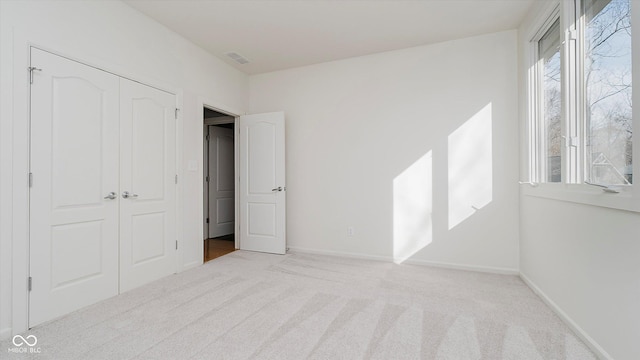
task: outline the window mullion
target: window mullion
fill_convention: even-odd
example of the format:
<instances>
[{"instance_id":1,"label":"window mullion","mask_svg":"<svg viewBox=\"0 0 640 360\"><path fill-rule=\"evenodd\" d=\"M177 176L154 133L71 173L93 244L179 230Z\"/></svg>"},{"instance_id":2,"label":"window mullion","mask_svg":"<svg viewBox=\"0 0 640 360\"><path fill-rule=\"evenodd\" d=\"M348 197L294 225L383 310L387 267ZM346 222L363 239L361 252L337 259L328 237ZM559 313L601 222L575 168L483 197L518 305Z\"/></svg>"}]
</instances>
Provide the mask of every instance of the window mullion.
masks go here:
<instances>
[{"instance_id":1,"label":"window mullion","mask_svg":"<svg viewBox=\"0 0 640 360\"><path fill-rule=\"evenodd\" d=\"M538 51L537 46L532 46L533 60L536 64L536 65L532 67L530 84L534 84L530 88L532 93L530 101L532 105L530 115L530 119L536 119L529 122L530 140L530 162L530 176L529 180L535 182L543 182L545 177L541 164L542 152L541 139L544 137L541 128L539 118L543 111L541 104L541 88L537 85L541 83L542 76L539 68Z\"/></svg>"},{"instance_id":2,"label":"window mullion","mask_svg":"<svg viewBox=\"0 0 640 360\"><path fill-rule=\"evenodd\" d=\"M565 152L564 160L562 164L563 182L573 184L581 181L580 170L580 150L583 140L580 132L579 111L579 71L579 64L577 32L578 31L576 14L576 10L579 0L574 1L565 1L562 19L564 23L563 40L563 85L564 102L563 121L563 141Z\"/></svg>"},{"instance_id":3,"label":"window mullion","mask_svg":"<svg viewBox=\"0 0 640 360\"><path fill-rule=\"evenodd\" d=\"M575 136L577 140L577 145L573 150L575 153L575 183L583 183L585 179L586 153L587 138L585 127L586 103L585 92L586 82L584 76L584 42L585 36L584 17L577 15L582 13L582 0L574 0L574 11L572 12L574 16L574 34L576 34L576 39L574 42L574 55L575 59L574 63L575 89L574 95L576 104L575 109L575 116L573 125L575 130Z\"/></svg>"},{"instance_id":4,"label":"window mullion","mask_svg":"<svg viewBox=\"0 0 640 360\"><path fill-rule=\"evenodd\" d=\"M537 150L536 148L537 164L536 169L539 182L546 182L547 177L546 160L546 154L543 153L546 148L546 129L542 122L538 120L536 123L536 135L537 137L536 142ZM536 116L540 118L544 116L544 91L541 86L536 86L536 94L537 104L536 109L537 113ZM541 84L543 80L543 72L541 71L542 61L539 61L539 65L536 68L536 80L538 84ZM539 56L539 51L536 51L537 55Z\"/></svg>"}]
</instances>

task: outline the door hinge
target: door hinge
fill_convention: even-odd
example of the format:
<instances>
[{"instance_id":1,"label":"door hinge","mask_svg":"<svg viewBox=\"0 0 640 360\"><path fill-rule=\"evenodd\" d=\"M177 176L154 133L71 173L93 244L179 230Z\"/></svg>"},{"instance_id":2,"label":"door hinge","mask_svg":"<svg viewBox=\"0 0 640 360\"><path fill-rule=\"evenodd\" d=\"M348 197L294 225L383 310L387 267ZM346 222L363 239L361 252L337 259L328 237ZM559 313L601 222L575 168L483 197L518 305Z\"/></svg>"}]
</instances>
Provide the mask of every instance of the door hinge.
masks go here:
<instances>
[{"instance_id":1,"label":"door hinge","mask_svg":"<svg viewBox=\"0 0 640 360\"><path fill-rule=\"evenodd\" d=\"M208 225L209 221L209 218L206 218L206 222Z\"/></svg>"},{"instance_id":2,"label":"door hinge","mask_svg":"<svg viewBox=\"0 0 640 360\"><path fill-rule=\"evenodd\" d=\"M175 118L177 121L178 117L178 112L181 110L177 108L175 110Z\"/></svg>"},{"instance_id":3,"label":"door hinge","mask_svg":"<svg viewBox=\"0 0 640 360\"><path fill-rule=\"evenodd\" d=\"M30 84L33 84L33 72L36 71L42 71L42 69L30 66L29 68L28 66L28 70L30 74Z\"/></svg>"},{"instance_id":4,"label":"door hinge","mask_svg":"<svg viewBox=\"0 0 640 360\"><path fill-rule=\"evenodd\" d=\"M207 135L206 137L206 141L210 141L210 135Z\"/></svg>"},{"instance_id":5,"label":"door hinge","mask_svg":"<svg viewBox=\"0 0 640 360\"><path fill-rule=\"evenodd\" d=\"M28 277L28 291L31 291L32 289L32 277Z\"/></svg>"},{"instance_id":6,"label":"door hinge","mask_svg":"<svg viewBox=\"0 0 640 360\"><path fill-rule=\"evenodd\" d=\"M175 184L178 184L178 176L176 173L175 178Z\"/></svg>"},{"instance_id":7,"label":"door hinge","mask_svg":"<svg viewBox=\"0 0 640 360\"><path fill-rule=\"evenodd\" d=\"M28 186L31 188L33 185L33 173L30 172L28 176Z\"/></svg>"},{"instance_id":8,"label":"door hinge","mask_svg":"<svg viewBox=\"0 0 640 360\"><path fill-rule=\"evenodd\" d=\"M210 181L209 176L206 176L205 181L208 182Z\"/></svg>"},{"instance_id":9,"label":"door hinge","mask_svg":"<svg viewBox=\"0 0 640 360\"><path fill-rule=\"evenodd\" d=\"M178 247L178 240L176 240L175 244L175 248L177 251Z\"/></svg>"}]
</instances>

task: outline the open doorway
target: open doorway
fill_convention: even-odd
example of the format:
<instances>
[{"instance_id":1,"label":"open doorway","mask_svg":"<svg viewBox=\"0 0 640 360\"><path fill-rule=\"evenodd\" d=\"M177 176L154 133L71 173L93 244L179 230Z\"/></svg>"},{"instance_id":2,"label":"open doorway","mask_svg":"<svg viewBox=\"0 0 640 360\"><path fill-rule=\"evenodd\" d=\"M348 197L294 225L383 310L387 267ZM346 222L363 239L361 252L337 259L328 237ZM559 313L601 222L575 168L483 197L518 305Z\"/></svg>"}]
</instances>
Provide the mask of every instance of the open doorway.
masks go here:
<instances>
[{"instance_id":1,"label":"open doorway","mask_svg":"<svg viewBox=\"0 0 640 360\"><path fill-rule=\"evenodd\" d=\"M204 262L227 254L235 250L235 143L235 121L233 117L205 107L203 111L203 130L204 138L203 155L204 197L203 206Z\"/></svg>"}]
</instances>

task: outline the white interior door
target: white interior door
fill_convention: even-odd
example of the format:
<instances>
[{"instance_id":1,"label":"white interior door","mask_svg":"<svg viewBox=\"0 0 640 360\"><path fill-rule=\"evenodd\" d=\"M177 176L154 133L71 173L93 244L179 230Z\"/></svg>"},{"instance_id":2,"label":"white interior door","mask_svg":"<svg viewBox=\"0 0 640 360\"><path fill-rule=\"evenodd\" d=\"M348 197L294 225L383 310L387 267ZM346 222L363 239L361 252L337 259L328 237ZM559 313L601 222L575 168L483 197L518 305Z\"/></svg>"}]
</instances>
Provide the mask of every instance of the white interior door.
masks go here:
<instances>
[{"instance_id":1,"label":"white interior door","mask_svg":"<svg viewBox=\"0 0 640 360\"><path fill-rule=\"evenodd\" d=\"M31 88L31 169L33 181L30 191L30 275L32 279L32 290L29 297L29 325L33 326L109 297L118 293L118 177L118 77L76 62L33 48L31 52L31 65L37 68Z\"/></svg>"},{"instance_id":2,"label":"white interior door","mask_svg":"<svg viewBox=\"0 0 640 360\"><path fill-rule=\"evenodd\" d=\"M208 193L209 199L209 238L213 238L234 233L235 224L235 206L234 151L234 134L232 129L224 128L216 126L209 126L209 152L208 157L209 165L209 189Z\"/></svg>"},{"instance_id":3,"label":"white interior door","mask_svg":"<svg viewBox=\"0 0 640 360\"><path fill-rule=\"evenodd\" d=\"M286 253L286 233L285 220L286 208L285 161L285 124L284 113L280 112L250 115L240 117L240 246L241 250L247 250L281 254Z\"/></svg>"},{"instance_id":4,"label":"white interior door","mask_svg":"<svg viewBox=\"0 0 640 360\"><path fill-rule=\"evenodd\" d=\"M120 291L125 291L176 272L176 220L175 211L176 191L175 178L176 174L175 127L175 95L124 79L120 79L120 135L121 139L120 160Z\"/></svg>"}]
</instances>

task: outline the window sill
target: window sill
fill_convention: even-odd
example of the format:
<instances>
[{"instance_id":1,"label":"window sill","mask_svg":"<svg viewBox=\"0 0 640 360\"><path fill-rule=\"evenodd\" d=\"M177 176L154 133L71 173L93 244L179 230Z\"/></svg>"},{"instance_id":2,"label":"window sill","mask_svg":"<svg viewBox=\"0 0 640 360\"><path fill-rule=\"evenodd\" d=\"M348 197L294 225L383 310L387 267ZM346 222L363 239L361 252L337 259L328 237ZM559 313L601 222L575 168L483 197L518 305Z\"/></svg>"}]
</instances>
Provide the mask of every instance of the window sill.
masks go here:
<instances>
[{"instance_id":1,"label":"window sill","mask_svg":"<svg viewBox=\"0 0 640 360\"><path fill-rule=\"evenodd\" d=\"M554 184L544 183L534 187L528 184L521 185L521 194L528 196L537 197L601 207L634 212L640 212L640 197L634 196L632 188L624 189L618 193L607 193L596 187L585 185L563 184Z\"/></svg>"}]
</instances>

